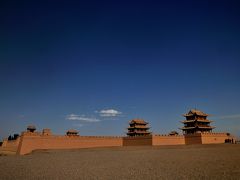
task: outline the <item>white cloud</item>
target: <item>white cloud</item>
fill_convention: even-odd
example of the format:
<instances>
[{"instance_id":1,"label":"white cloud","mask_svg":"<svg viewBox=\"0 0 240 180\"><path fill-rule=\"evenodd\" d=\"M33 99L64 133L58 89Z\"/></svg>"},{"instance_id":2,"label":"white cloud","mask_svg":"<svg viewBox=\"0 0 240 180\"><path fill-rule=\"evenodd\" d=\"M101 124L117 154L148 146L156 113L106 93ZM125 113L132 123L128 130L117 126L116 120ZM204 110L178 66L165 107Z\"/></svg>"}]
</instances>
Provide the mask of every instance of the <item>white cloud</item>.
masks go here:
<instances>
[{"instance_id":1,"label":"white cloud","mask_svg":"<svg viewBox=\"0 0 240 180\"><path fill-rule=\"evenodd\" d=\"M228 115L216 117L216 119L240 119L240 114L235 114L231 115Z\"/></svg>"},{"instance_id":2,"label":"white cloud","mask_svg":"<svg viewBox=\"0 0 240 180\"><path fill-rule=\"evenodd\" d=\"M81 115L71 114L69 115L67 115L66 118L68 120L85 121L83 122L99 122L100 120L96 118L92 117L86 117L85 115Z\"/></svg>"},{"instance_id":3,"label":"white cloud","mask_svg":"<svg viewBox=\"0 0 240 180\"><path fill-rule=\"evenodd\" d=\"M97 111L95 112L100 113L98 114L102 117L114 117L118 116L122 114L122 112L112 109L104 109L106 110Z\"/></svg>"}]
</instances>

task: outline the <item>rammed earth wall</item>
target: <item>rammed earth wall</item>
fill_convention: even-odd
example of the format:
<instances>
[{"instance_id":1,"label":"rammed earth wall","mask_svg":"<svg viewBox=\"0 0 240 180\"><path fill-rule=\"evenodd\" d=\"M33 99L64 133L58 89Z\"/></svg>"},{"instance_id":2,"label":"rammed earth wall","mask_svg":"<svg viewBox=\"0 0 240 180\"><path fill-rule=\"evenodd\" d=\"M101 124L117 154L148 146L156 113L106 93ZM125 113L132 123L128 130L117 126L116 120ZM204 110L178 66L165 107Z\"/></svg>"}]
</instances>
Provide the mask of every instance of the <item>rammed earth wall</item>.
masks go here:
<instances>
[{"instance_id":1,"label":"rammed earth wall","mask_svg":"<svg viewBox=\"0 0 240 180\"><path fill-rule=\"evenodd\" d=\"M235 142L235 138L231 136L227 136L227 134L225 133L203 133L201 134L202 144L216 144L225 143L225 140L228 139L233 140L233 142Z\"/></svg>"},{"instance_id":2,"label":"rammed earth wall","mask_svg":"<svg viewBox=\"0 0 240 180\"><path fill-rule=\"evenodd\" d=\"M22 155L30 153L34 150L39 149L75 149L82 148L103 147L109 147L122 146L122 138L120 137L96 137L92 136L88 137L82 136L71 137L67 136L37 136L23 135L21 138L17 153L17 154Z\"/></svg>"},{"instance_id":3,"label":"rammed earth wall","mask_svg":"<svg viewBox=\"0 0 240 180\"><path fill-rule=\"evenodd\" d=\"M152 145L183 145L185 144L185 140L183 135L171 135L173 136L167 135L153 135L152 141Z\"/></svg>"},{"instance_id":4,"label":"rammed earth wall","mask_svg":"<svg viewBox=\"0 0 240 180\"><path fill-rule=\"evenodd\" d=\"M201 133L182 135L172 135L174 136L166 135L155 135L132 137L125 137L103 136L62 136L48 135L44 135L38 132L31 133L25 132L15 141L9 141L5 140L1 146L10 149L15 149L19 155L22 155L30 153L34 150L41 149L77 149L82 148L105 147L109 147L132 146L149 146L172 145L179 145L204 144L216 144L225 143L226 140L232 140L229 142L235 142L235 138L224 133Z\"/></svg>"},{"instance_id":5,"label":"rammed earth wall","mask_svg":"<svg viewBox=\"0 0 240 180\"><path fill-rule=\"evenodd\" d=\"M186 145L195 144L202 144L201 133L196 133L198 134L186 134L184 135L185 143Z\"/></svg>"},{"instance_id":6,"label":"rammed earth wall","mask_svg":"<svg viewBox=\"0 0 240 180\"><path fill-rule=\"evenodd\" d=\"M152 144L152 136L150 135L148 136L144 136L128 137L123 137L123 146L151 146Z\"/></svg>"},{"instance_id":7,"label":"rammed earth wall","mask_svg":"<svg viewBox=\"0 0 240 180\"><path fill-rule=\"evenodd\" d=\"M19 136L16 140L10 140L10 141L6 139L5 141L4 139L2 146L5 150L9 151L16 152L19 146L20 138Z\"/></svg>"},{"instance_id":8,"label":"rammed earth wall","mask_svg":"<svg viewBox=\"0 0 240 180\"><path fill-rule=\"evenodd\" d=\"M197 133L195 134L188 134L184 135L185 137L185 142L187 145L192 144L218 144L225 143L225 140L229 139L234 141L235 143L235 137L231 136L228 136L227 133Z\"/></svg>"}]
</instances>

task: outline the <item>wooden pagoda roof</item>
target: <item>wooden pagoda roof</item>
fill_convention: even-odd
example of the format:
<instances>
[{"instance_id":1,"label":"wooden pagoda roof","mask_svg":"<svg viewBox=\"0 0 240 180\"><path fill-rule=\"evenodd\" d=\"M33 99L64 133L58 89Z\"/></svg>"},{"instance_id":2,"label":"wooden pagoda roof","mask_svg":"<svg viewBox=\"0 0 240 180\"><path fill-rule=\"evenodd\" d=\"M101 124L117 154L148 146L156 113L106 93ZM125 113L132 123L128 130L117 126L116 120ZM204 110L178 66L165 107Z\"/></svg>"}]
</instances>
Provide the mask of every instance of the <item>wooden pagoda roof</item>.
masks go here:
<instances>
[{"instance_id":1,"label":"wooden pagoda roof","mask_svg":"<svg viewBox=\"0 0 240 180\"><path fill-rule=\"evenodd\" d=\"M183 116L187 117L185 116L191 116L195 115L202 116L208 116L208 114L206 114L199 110L195 109L191 109L188 113L183 115Z\"/></svg>"},{"instance_id":2,"label":"wooden pagoda roof","mask_svg":"<svg viewBox=\"0 0 240 180\"><path fill-rule=\"evenodd\" d=\"M31 130L36 130L36 127L34 125L30 125L26 127L28 128L26 129Z\"/></svg>"},{"instance_id":3,"label":"wooden pagoda roof","mask_svg":"<svg viewBox=\"0 0 240 180\"><path fill-rule=\"evenodd\" d=\"M150 132L140 131L135 131L131 132L127 132L127 134L152 134Z\"/></svg>"},{"instance_id":4,"label":"wooden pagoda roof","mask_svg":"<svg viewBox=\"0 0 240 180\"><path fill-rule=\"evenodd\" d=\"M179 121L183 123L196 122L194 121L201 122L209 122L210 123L214 121L210 120L203 120L198 119L194 120L187 120Z\"/></svg>"},{"instance_id":5,"label":"wooden pagoda roof","mask_svg":"<svg viewBox=\"0 0 240 180\"><path fill-rule=\"evenodd\" d=\"M171 135L177 135L180 134L176 131L172 131L168 134Z\"/></svg>"},{"instance_id":6,"label":"wooden pagoda roof","mask_svg":"<svg viewBox=\"0 0 240 180\"><path fill-rule=\"evenodd\" d=\"M134 119L130 121L129 124L145 124L145 125L149 123L147 122L142 119Z\"/></svg>"},{"instance_id":7,"label":"wooden pagoda roof","mask_svg":"<svg viewBox=\"0 0 240 180\"><path fill-rule=\"evenodd\" d=\"M137 125L135 126L129 127L126 129L150 129L150 127L146 126L141 126Z\"/></svg>"},{"instance_id":8,"label":"wooden pagoda roof","mask_svg":"<svg viewBox=\"0 0 240 180\"><path fill-rule=\"evenodd\" d=\"M216 127L208 126L198 126L194 127L187 127L179 128L183 130L192 129L198 128L201 129L213 129Z\"/></svg>"},{"instance_id":9,"label":"wooden pagoda roof","mask_svg":"<svg viewBox=\"0 0 240 180\"><path fill-rule=\"evenodd\" d=\"M72 129L71 129L67 131L67 133L76 134L80 133L76 130Z\"/></svg>"}]
</instances>

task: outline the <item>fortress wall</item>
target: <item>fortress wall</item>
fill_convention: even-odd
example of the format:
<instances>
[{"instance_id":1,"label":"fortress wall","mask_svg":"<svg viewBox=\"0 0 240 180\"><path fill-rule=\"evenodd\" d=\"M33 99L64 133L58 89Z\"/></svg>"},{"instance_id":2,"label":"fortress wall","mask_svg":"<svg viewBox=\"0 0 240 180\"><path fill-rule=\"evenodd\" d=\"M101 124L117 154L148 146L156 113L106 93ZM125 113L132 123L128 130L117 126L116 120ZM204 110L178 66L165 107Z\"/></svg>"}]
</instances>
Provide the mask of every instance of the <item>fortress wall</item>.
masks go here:
<instances>
[{"instance_id":1,"label":"fortress wall","mask_svg":"<svg viewBox=\"0 0 240 180\"><path fill-rule=\"evenodd\" d=\"M105 147L122 146L123 142L121 137L90 137L78 136L74 137L64 136L28 136L26 135L21 137L21 140L19 145L17 154L22 155L30 153L34 150L41 149L76 149L81 148L100 147Z\"/></svg>"},{"instance_id":2,"label":"fortress wall","mask_svg":"<svg viewBox=\"0 0 240 180\"><path fill-rule=\"evenodd\" d=\"M7 146L8 140L6 139L4 139L2 144L1 147L6 147Z\"/></svg>"},{"instance_id":3,"label":"fortress wall","mask_svg":"<svg viewBox=\"0 0 240 180\"><path fill-rule=\"evenodd\" d=\"M201 133L198 133L194 134L185 134L184 136L185 140L185 144L187 145L194 144L202 144L202 142Z\"/></svg>"},{"instance_id":4,"label":"fortress wall","mask_svg":"<svg viewBox=\"0 0 240 180\"><path fill-rule=\"evenodd\" d=\"M225 140L228 139L233 139L233 137L227 135L227 133L203 133L201 134L202 138L202 144L216 144L225 143Z\"/></svg>"},{"instance_id":5,"label":"fortress wall","mask_svg":"<svg viewBox=\"0 0 240 180\"><path fill-rule=\"evenodd\" d=\"M152 144L152 136L140 136L136 137L123 137L123 146L151 146Z\"/></svg>"},{"instance_id":6,"label":"fortress wall","mask_svg":"<svg viewBox=\"0 0 240 180\"><path fill-rule=\"evenodd\" d=\"M172 136L168 135L154 135L152 141L152 145L183 145L185 144L185 140L183 135L176 135Z\"/></svg>"},{"instance_id":7,"label":"fortress wall","mask_svg":"<svg viewBox=\"0 0 240 180\"><path fill-rule=\"evenodd\" d=\"M10 151L17 151L18 146L20 141L20 137L19 137L15 140L7 140L7 139L3 141L2 147L5 149L9 150Z\"/></svg>"}]
</instances>

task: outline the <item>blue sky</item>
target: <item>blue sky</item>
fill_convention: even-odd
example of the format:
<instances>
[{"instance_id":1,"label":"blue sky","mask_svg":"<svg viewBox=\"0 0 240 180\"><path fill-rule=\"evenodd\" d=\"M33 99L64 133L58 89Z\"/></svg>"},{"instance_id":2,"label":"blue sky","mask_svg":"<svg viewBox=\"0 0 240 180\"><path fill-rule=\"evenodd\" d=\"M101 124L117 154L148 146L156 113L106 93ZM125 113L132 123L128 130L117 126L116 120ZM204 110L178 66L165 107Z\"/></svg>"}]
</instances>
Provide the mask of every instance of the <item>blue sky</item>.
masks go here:
<instances>
[{"instance_id":1,"label":"blue sky","mask_svg":"<svg viewBox=\"0 0 240 180\"><path fill-rule=\"evenodd\" d=\"M142 118L149 122L153 132L163 134L181 127L182 115L192 108L196 108L213 115L208 119L214 120L215 131L226 131L240 135L240 42L239 3L235 1L223 1L186 1L182 2L176 1L82 1L77 2L73 1L11 1L1 2L0 9L1 24L0 59L0 138L6 137L11 133L20 133L30 124L36 125L37 129L51 128L54 134L63 134L70 128L79 130L81 135L124 135L129 120L133 118Z\"/></svg>"}]
</instances>

